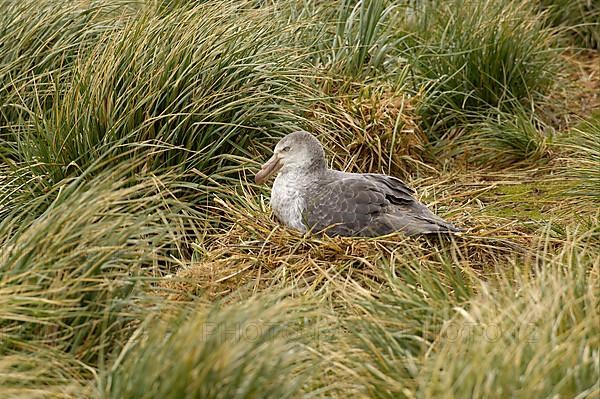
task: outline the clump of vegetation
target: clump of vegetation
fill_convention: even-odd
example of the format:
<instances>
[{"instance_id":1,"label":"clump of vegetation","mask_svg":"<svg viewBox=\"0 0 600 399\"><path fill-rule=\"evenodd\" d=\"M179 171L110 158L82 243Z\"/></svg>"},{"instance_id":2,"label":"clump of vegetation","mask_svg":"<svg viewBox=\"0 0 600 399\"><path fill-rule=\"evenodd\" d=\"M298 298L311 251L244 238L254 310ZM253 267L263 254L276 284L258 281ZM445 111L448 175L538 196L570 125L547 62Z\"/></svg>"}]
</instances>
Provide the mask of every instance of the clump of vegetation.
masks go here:
<instances>
[{"instance_id":1,"label":"clump of vegetation","mask_svg":"<svg viewBox=\"0 0 600 399\"><path fill-rule=\"evenodd\" d=\"M516 287L512 281L505 281L494 287L486 287L478 299L465 308L460 308L452 322L456 328L452 331L448 328L446 339L439 342L439 350L431 353L420 387L424 396L436 396L463 397L477 393L477 397L501 396L521 392L542 397L580 395L584 398L597 390L600 359L599 342L596 332L600 319L598 313L598 276L599 266L596 249L575 237L572 242L556 256L543 262L534 269L535 277L523 274L518 277L519 282Z\"/></svg>"},{"instance_id":2,"label":"clump of vegetation","mask_svg":"<svg viewBox=\"0 0 600 399\"><path fill-rule=\"evenodd\" d=\"M497 110L510 111L521 103L536 99L550 90L558 65L557 59L551 47L552 35L534 11L530 2L498 0L485 2L474 0L453 0L448 2L435 1L425 2L415 15L416 42L411 50L415 71L422 78L419 83L428 87L428 99L423 103L422 113L425 121L433 132L439 132L458 123L469 123L481 113Z\"/></svg>"},{"instance_id":3,"label":"clump of vegetation","mask_svg":"<svg viewBox=\"0 0 600 399\"><path fill-rule=\"evenodd\" d=\"M146 166L153 169L167 165L178 166L186 170L196 168L208 174L224 163L221 154L251 155L246 149L250 138L279 133L300 125L309 100L315 97L309 86L304 84L298 58L284 42L286 25L264 13L246 9L243 4L232 3L227 6L217 4L194 8L182 7L167 13L155 14L152 10L139 13L135 18L100 38L97 45L73 64L73 79L56 85L54 105L50 110L35 108L29 111L34 115L28 127L17 136L19 154L29 163L41 162L54 182L66 176L65 167L70 164L82 170L111 149L134 143L153 143L175 147L173 151L164 151L155 159L149 159Z\"/></svg>"},{"instance_id":4,"label":"clump of vegetation","mask_svg":"<svg viewBox=\"0 0 600 399\"><path fill-rule=\"evenodd\" d=\"M91 47L95 46L103 35L117 29L121 23L136 11L136 2L107 2L103 1L73 2L42 0L37 2L29 1L3 1L0 19L0 35L4 38L0 50L0 129L0 140L13 141L6 135L8 126L17 131L22 130L34 106L40 106L44 112L50 108L56 85L69 79L73 72L72 66L80 55L87 53ZM19 151L16 143L15 151Z\"/></svg>"},{"instance_id":5,"label":"clump of vegetation","mask_svg":"<svg viewBox=\"0 0 600 399\"><path fill-rule=\"evenodd\" d=\"M600 45L600 3L588 0L541 0L541 5L550 24L563 30L573 43L582 48L598 49Z\"/></svg>"},{"instance_id":6,"label":"clump of vegetation","mask_svg":"<svg viewBox=\"0 0 600 399\"><path fill-rule=\"evenodd\" d=\"M260 396L266 398L293 398L299 395L307 379L316 373L320 361L318 357L293 338L304 324L307 331L312 327L305 320L311 317L310 305L282 299L262 298L249 301L239 306L231 306L224 309L214 306L207 313L205 308L189 309L178 316L171 315L161 321L153 320L132 334L141 338L136 340L120 354L120 360L103 379L100 389L100 396L108 398L150 398L157 397L216 398L252 398Z\"/></svg>"},{"instance_id":7,"label":"clump of vegetation","mask_svg":"<svg viewBox=\"0 0 600 399\"><path fill-rule=\"evenodd\" d=\"M568 177L577 179L579 182L578 186L573 191L578 195L583 195L588 196L596 200L600 199L600 173L598 166L600 163L600 116L596 115L595 117L589 120L583 121L563 138L561 145L568 149L570 157L568 158L565 173Z\"/></svg>"},{"instance_id":8,"label":"clump of vegetation","mask_svg":"<svg viewBox=\"0 0 600 399\"><path fill-rule=\"evenodd\" d=\"M542 129L543 123L532 119L523 109L512 114L501 113L494 119L490 118L472 129L461 142L462 146L470 146L471 160L486 165L513 165L519 162L534 162L542 160L548 153L548 147L547 142L550 135Z\"/></svg>"},{"instance_id":9,"label":"clump of vegetation","mask_svg":"<svg viewBox=\"0 0 600 399\"><path fill-rule=\"evenodd\" d=\"M178 227L182 223L177 215L171 212L176 203L161 196L167 191L176 192L172 179L148 176L140 179L126 178L130 171L112 169L89 181L81 180L62 185L57 193L48 193L49 198L39 197L9 212L0 223L2 284L2 314L3 348L10 352L35 345L62 350L80 361L93 362L114 349L128 333L130 322L141 316L140 309L136 309L136 303L144 301L147 294L147 274L155 274L171 262L166 258L170 245L163 240L168 235L182 243L185 239Z\"/></svg>"},{"instance_id":10,"label":"clump of vegetation","mask_svg":"<svg viewBox=\"0 0 600 399\"><path fill-rule=\"evenodd\" d=\"M392 41L394 5L386 5L385 0L376 0L370 1L360 0L355 2L346 0L340 2L335 24L335 31L331 45L331 51L325 54L332 54L328 61L332 64L329 68L343 73L349 76L356 76L375 71L382 71L393 50Z\"/></svg>"},{"instance_id":11,"label":"clump of vegetation","mask_svg":"<svg viewBox=\"0 0 600 399\"><path fill-rule=\"evenodd\" d=\"M597 74L586 73L587 91L567 84L578 77L556 74L569 59L597 60L595 32L588 29L598 17L583 1L567 13L545 1L469 0L398 2L385 0L324 2L296 1L25 0L5 2L0 20L0 303L0 392L6 397L126 398L131 397L396 397L592 396L600 378L598 344L599 175L598 116L592 112ZM253 185L252 175L281 135L304 127L324 142L331 165L348 171L387 173L402 177L435 212L467 231L448 239L412 238L396 235L375 238L321 237L300 234L281 226L269 212L268 188ZM590 105L576 110L549 105L559 96L568 106L589 98ZM562 32L576 32L576 42L561 42Z\"/></svg>"}]
</instances>

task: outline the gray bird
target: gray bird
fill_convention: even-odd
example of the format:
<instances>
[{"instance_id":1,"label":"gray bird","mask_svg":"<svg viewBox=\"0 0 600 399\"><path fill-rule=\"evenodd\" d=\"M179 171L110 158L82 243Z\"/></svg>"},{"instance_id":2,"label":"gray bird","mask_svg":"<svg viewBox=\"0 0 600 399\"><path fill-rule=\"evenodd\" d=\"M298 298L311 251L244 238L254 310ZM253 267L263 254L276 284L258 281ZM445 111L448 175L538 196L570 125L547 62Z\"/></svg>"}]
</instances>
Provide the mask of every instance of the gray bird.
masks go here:
<instances>
[{"instance_id":1,"label":"gray bird","mask_svg":"<svg viewBox=\"0 0 600 399\"><path fill-rule=\"evenodd\" d=\"M397 178L381 174L364 173L349 173L328 169L322 145L312 134L302 131L297 131L282 138L275 147L273 156L265 163L255 177L257 183L262 184L272 175L278 173L272 188L271 197L271 206L277 218L286 226L301 231L323 232L331 236L379 236L399 231L409 235L413 235L457 232L462 231L432 213L427 207L413 198L414 191Z\"/></svg>"}]
</instances>

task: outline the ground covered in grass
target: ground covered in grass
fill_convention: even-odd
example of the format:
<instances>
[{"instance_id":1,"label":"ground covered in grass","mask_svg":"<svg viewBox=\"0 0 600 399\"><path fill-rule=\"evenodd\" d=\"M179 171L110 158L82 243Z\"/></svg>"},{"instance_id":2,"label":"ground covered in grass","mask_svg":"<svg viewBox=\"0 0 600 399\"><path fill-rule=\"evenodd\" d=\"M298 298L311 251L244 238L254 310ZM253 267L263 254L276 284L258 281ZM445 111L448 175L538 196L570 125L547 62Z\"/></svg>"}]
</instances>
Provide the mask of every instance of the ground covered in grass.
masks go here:
<instances>
[{"instance_id":1,"label":"ground covered in grass","mask_svg":"<svg viewBox=\"0 0 600 399\"><path fill-rule=\"evenodd\" d=\"M0 0L0 377L2 398L294 398L298 397L455 398L590 398L600 396L600 57L599 53L600 10L595 2L580 0L318 1ZM300 128L312 132L324 143L331 167L352 171L388 173L402 178L433 211L466 230L457 237L443 239L408 238L399 234L372 239L304 236L279 225L269 211L269 188L253 184L253 176L279 137Z\"/></svg>"}]
</instances>

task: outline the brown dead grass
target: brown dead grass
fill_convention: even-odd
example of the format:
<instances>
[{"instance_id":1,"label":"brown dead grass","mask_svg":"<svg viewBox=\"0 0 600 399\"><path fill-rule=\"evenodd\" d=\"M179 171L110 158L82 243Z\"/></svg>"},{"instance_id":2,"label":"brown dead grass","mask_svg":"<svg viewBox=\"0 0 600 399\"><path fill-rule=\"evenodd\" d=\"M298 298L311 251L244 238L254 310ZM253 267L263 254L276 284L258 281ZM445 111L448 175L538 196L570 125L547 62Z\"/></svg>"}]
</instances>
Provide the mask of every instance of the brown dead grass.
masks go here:
<instances>
[{"instance_id":1,"label":"brown dead grass","mask_svg":"<svg viewBox=\"0 0 600 399\"><path fill-rule=\"evenodd\" d=\"M315 110L315 118L329 130L319 135L324 146L328 149L335 167L349 172L369 172L390 174L401 177L407 177L417 169L433 170L426 162L433 162L427 151L428 138L419 126L413 103L418 99L409 95L401 89L381 83L377 85L356 84L347 82L344 86L335 88L324 87L324 96L332 99Z\"/></svg>"},{"instance_id":2,"label":"brown dead grass","mask_svg":"<svg viewBox=\"0 0 600 399\"><path fill-rule=\"evenodd\" d=\"M580 116L586 117L600 109L600 51L589 50L575 55L566 55L565 57L572 68L570 75L570 79L576 83L580 90L577 96L573 98L573 108L568 108L578 112Z\"/></svg>"},{"instance_id":3,"label":"brown dead grass","mask_svg":"<svg viewBox=\"0 0 600 399\"><path fill-rule=\"evenodd\" d=\"M600 109L600 52L595 50L567 51L562 56L566 69L562 77L558 75L554 93L542 109L543 113L558 130L566 130L579 123L582 118L588 118Z\"/></svg>"}]
</instances>

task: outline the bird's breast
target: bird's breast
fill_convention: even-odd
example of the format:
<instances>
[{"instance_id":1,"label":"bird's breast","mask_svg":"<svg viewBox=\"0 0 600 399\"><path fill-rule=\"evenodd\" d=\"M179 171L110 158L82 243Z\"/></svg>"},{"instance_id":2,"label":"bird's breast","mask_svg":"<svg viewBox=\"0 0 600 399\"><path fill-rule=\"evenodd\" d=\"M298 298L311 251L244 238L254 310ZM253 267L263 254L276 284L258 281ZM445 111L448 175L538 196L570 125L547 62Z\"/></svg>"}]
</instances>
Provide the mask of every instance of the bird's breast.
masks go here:
<instances>
[{"instance_id":1,"label":"bird's breast","mask_svg":"<svg viewBox=\"0 0 600 399\"><path fill-rule=\"evenodd\" d=\"M276 216L281 222L287 226L303 232L307 230L303 222L303 214L306 207L305 194L304 187L299 182L296 176L281 174L275 180L271 194L271 206Z\"/></svg>"}]
</instances>

